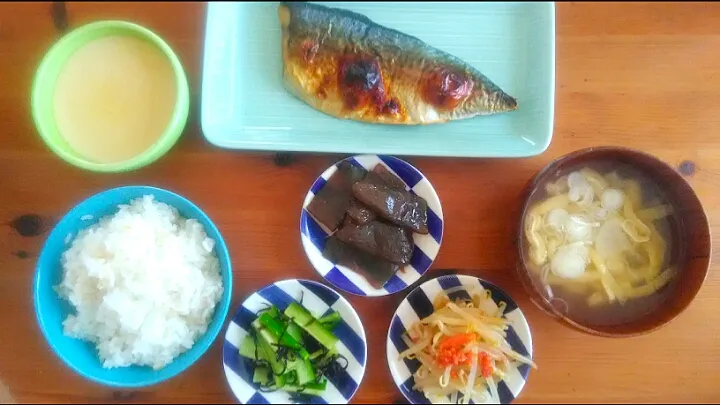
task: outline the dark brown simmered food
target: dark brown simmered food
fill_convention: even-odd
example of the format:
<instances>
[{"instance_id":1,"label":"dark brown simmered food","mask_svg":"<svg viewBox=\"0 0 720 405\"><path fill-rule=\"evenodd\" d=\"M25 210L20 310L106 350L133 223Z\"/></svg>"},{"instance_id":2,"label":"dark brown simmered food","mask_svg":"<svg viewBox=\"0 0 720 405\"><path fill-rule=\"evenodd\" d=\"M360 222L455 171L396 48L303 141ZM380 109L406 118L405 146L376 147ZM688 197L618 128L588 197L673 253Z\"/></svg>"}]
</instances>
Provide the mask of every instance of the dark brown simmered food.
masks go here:
<instances>
[{"instance_id":1,"label":"dark brown simmered food","mask_svg":"<svg viewBox=\"0 0 720 405\"><path fill-rule=\"evenodd\" d=\"M391 172L382 164L378 164L370 171L367 177L375 178L379 178L383 182L390 188L402 191L406 189L404 181Z\"/></svg>"},{"instance_id":2,"label":"dark brown simmered food","mask_svg":"<svg viewBox=\"0 0 720 405\"><path fill-rule=\"evenodd\" d=\"M338 168L308 206L308 210L313 217L331 231L322 255L332 262L356 272L366 278L370 284L376 288L381 288L401 267L410 263L414 249L413 232L427 233L427 204L425 200L407 191L405 182L393 173L382 164L378 164L370 171L345 161L338 163Z\"/></svg>"},{"instance_id":3,"label":"dark brown simmered food","mask_svg":"<svg viewBox=\"0 0 720 405\"><path fill-rule=\"evenodd\" d=\"M307 207L308 212L331 232L335 231L343 220L353 198L352 191L352 185L356 182L363 179L367 174L367 170L344 161L338 164L338 170L328 179L326 184L318 193Z\"/></svg>"},{"instance_id":4,"label":"dark brown simmered food","mask_svg":"<svg viewBox=\"0 0 720 405\"><path fill-rule=\"evenodd\" d=\"M376 216L374 212L364 205L355 199L353 199L347 211L347 215L351 218L354 223L357 224L362 225L375 220Z\"/></svg>"},{"instance_id":5,"label":"dark brown simmered food","mask_svg":"<svg viewBox=\"0 0 720 405\"><path fill-rule=\"evenodd\" d=\"M338 190L333 187L325 186L314 198L307 208L308 212L321 224L333 233L336 230L344 218L345 212L345 207L349 206L350 199L347 193Z\"/></svg>"},{"instance_id":6,"label":"dark brown simmered food","mask_svg":"<svg viewBox=\"0 0 720 405\"><path fill-rule=\"evenodd\" d=\"M405 264L409 263L412 255L413 248L412 239L409 239L405 230L399 227L375 221L362 225L346 224L334 235L339 239L373 255L396 264Z\"/></svg>"},{"instance_id":7,"label":"dark brown simmered food","mask_svg":"<svg viewBox=\"0 0 720 405\"><path fill-rule=\"evenodd\" d=\"M423 199L406 191L401 191L393 189L383 184L373 183L367 179L353 184L353 194L357 199L370 208L383 218L402 227L406 227L418 233L424 234L428 234L427 221L427 202Z\"/></svg>"},{"instance_id":8,"label":"dark brown simmered food","mask_svg":"<svg viewBox=\"0 0 720 405\"><path fill-rule=\"evenodd\" d=\"M332 262L348 268L364 276L373 287L380 288L399 270L400 266L378 258L371 255L348 244L343 242L332 235L327 241L323 254L324 257Z\"/></svg>"},{"instance_id":9,"label":"dark brown simmered food","mask_svg":"<svg viewBox=\"0 0 720 405\"><path fill-rule=\"evenodd\" d=\"M371 181L384 184L393 189L401 191L405 190L405 183L398 177L391 172L382 164L378 164L369 172L365 178ZM374 220L378 217L372 210L356 199L353 199L347 212L348 216L350 216L354 223L361 225Z\"/></svg>"},{"instance_id":10,"label":"dark brown simmered food","mask_svg":"<svg viewBox=\"0 0 720 405\"><path fill-rule=\"evenodd\" d=\"M351 183L351 185L358 181L363 180L367 176L368 172L364 167L359 166L352 164L347 161L343 160L338 164L338 168L336 173L340 173L344 175L347 182ZM334 174L327 182L332 182L336 175Z\"/></svg>"}]
</instances>

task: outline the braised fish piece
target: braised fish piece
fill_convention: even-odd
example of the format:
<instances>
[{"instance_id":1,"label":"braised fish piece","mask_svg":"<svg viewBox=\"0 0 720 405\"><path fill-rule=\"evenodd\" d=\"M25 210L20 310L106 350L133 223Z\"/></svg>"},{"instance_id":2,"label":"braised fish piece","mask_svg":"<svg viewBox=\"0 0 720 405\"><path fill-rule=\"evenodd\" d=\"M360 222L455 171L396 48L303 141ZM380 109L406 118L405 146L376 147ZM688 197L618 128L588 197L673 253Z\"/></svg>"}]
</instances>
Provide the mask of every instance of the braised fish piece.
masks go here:
<instances>
[{"instance_id":1,"label":"braised fish piece","mask_svg":"<svg viewBox=\"0 0 720 405\"><path fill-rule=\"evenodd\" d=\"M330 261L348 268L356 272L366 278L369 283L375 288L382 288L385 283L400 269L400 266L373 256L346 243L331 235L327 242L323 252L323 256Z\"/></svg>"},{"instance_id":2,"label":"braised fish piece","mask_svg":"<svg viewBox=\"0 0 720 405\"><path fill-rule=\"evenodd\" d=\"M353 194L358 200L370 208L381 217L395 224L409 229L417 233L428 234L427 221L427 202L422 198L404 190L401 191L393 189L384 184L375 183L366 178L366 179L356 183L353 186Z\"/></svg>"},{"instance_id":3,"label":"braised fish piece","mask_svg":"<svg viewBox=\"0 0 720 405\"><path fill-rule=\"evenodd\" d=\"M338 239L375 256L396 264L406 264L410 262L413 250L413 244L412 239L409 239L406 230L402 228L377 221L374 221L363 225L345 224L335 235Z\"/></svg>"},{"instance_id":4,"label":"braised fish piece","mask_svg":"<svg viewBox=\"0 0 720 405\"><path fill-rule=\"evenodd\" d=\"M377 24L365 16L351 11L303 2L281 2L278 12L282 32L281 37L283 68L283 82L286 90L314 108L335 117L372 123L413 125L437 123L517 110L517 101L476 69L457 57L429 45L417 38Z\"/></svg>"}]
</instances>

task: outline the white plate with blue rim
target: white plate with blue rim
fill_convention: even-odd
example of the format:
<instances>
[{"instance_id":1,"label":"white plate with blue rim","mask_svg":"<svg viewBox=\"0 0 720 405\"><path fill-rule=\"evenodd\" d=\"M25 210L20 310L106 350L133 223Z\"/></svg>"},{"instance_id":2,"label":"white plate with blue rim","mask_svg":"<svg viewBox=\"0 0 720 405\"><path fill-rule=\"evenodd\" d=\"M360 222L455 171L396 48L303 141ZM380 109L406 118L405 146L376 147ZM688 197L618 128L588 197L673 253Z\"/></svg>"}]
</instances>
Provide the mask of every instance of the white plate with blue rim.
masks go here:
<instances>
[{"instance_id":1,"label":"white plate with blue rim","mask_svg":"<svg viewBox=\"0 0 720 405\"><path fill-rule=\"evenodd\" d=\"M383 296L399 292L418 281L428 270L437 256L442 242L444 226L443 215L440 200L429 180L417 169L409 163L396 157L384 155L356 155L337 162L322 173L315 181L307 194L303 204L300 224L302 245L309 260L318 273L329 283L340 290L359 296ZM404 182L407 190L426 200L428 207L428 234L413 233L414 250L409 264L403 267L380 288L375 288L361 275L346 267L330 261L324 257L322 253L330 233L323 227L308 213L307 208L317 193L324 187L328 180L337 170L337 165L343 160L371 171L376 165L382 165Z\"/></svg>"},{"instance_id":2,"label":"white plate with blue rim","mask_svg":"<svg viewBox=\"0 0 720 405\"><path fill-rule=\"evenodd\" d=\"M533 350L529 326L523 314L514 301L500 288L489 282L475 277L463 275L447 275L432 279L415 288L401 303L391 321L387 341L387 357L390 370L395 383L407 400L413 404L427 404L431 402L423 393L414 389L414 375L421 365L417 359L400 359L400 353L409 348L401 337L415 322L432 314L434 310L433 301L441 294L447 294L451 300L470 297L468 292L480 287L490 292L492 300L499 306L503 301L506 306L502 316L509 321L506 339L512 349L519 354L531 359ZM531 366L512 361L510 367L504 378L497 382L497 398L488 391L478 396L486 400L479 403L510 403L519 395L527 380ZM449 396L444 403L452 403Z\"/></svg>"},{"instance_id":3,"label":"white plate with blue rim","mask_svg":"<svg viewBox=\"0 0 720 405\"><path fill-rule=\"evenodd\" d=\"M325 285L309 280L289 279L273 283L250 295L237 310L227 328L223 348L223 365L227 381L236 398L243 404L277 404L306 402L316 404L332 403L347 404L356 392L363 378L366 369L367 349L366 336L360 319L347 300ZM240 355L239 350L243 341L249 332L258 312L274 304L282 312L293 302L301 303L316 319L329 314L334 311L339 313L342 319L331 331L339 340L336 347L341 357L338 361L340 366L335 373L326 376L328 380L325 392L320 396L303 395L294 397L283 391L266 392L253 382L252 361Z\"/></svg>"}]
</instances>

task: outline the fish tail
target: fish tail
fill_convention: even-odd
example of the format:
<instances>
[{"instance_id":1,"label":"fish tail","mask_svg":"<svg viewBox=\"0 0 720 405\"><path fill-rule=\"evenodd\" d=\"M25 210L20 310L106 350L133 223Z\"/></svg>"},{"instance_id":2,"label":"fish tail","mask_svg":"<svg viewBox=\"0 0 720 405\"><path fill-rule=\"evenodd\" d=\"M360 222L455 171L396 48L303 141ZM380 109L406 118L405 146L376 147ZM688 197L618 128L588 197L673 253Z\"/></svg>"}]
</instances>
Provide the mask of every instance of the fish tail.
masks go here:
<instances>
[{"instance_id":1,"label":"fish tail","mask_svg":"<svg viewBox=\"0 0 720 405\"><path fill-rule=\"evenodd\" d=\"M518 109L518 104L516 99L502 91L500 91L497 95L496 101L495 105L499 106L498 112L514 111Z\"/></svg>"}]
</instances>

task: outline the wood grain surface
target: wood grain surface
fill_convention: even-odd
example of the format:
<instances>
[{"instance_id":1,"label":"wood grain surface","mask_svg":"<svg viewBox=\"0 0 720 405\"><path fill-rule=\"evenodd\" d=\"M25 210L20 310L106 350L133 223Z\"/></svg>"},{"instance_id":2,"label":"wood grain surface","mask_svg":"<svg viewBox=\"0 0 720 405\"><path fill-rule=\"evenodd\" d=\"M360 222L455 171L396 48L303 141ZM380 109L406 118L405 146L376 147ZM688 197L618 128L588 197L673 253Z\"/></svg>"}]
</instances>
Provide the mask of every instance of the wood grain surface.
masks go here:
<instances>
[{"instance_id":1,"label":"wood grain surface","mask_svg":"<svg viewBox=\"0 0 720 405\"><path fill-rule=\"evenodd\" d=\"M150 389L122 392L92 384L73 373L54 356L39 331L33 311L31 282L39 249L53 224L80 200L105 189L126 184L148 184L176 190L198 204L216 221L230 248L234 267L233 309L251 292L275 280L290 277L320 279L303 254L298 233L298 217L302 201L313 180L340 156L297 154L288 167L276 165L273 153L243 153L216 149L204 140L197 123L206 4L202 3L67 3L64 14L47 2L29 3L0 3L0 325L0 376L18 402L188 402L215 403L236 402L223 377L220 337L202 359L180 376ZM683 171L703 201L716 235L720 229L720 3L557 3L557 76L554 137L550 148L541 156L525 159L458 159L408 158L430 179L442 200L446 221L446 236L433 270L449 268L491 280L507 290L524 310L531 327L538 370L531 372L529 381L517 402L720 402L720 278L715 264L699 296L683 315L665 328L644 337L620 340L589 337L557 324L530 303L513 273L515 225L519 195L525 182L549 161L570 151L596 145L621 145L646 150ZM29 91L33 74L44 53L66 27L70 29L91 21L110 18L132 20L153 29L168 41L184 63L194 96L190 121L181 142L164 158L147 168L127 174L99 175L78 170L60 161L40 142L29 114ZM347 296L362 318L369 341L368 370L353 403L403 401L392 381L385 357L385 342L389 321L402 295L372 299ZM38 236L23 237L11 226L14 219L24 214L38 214L42 220Z\"/></svg>"}]
</instances>

